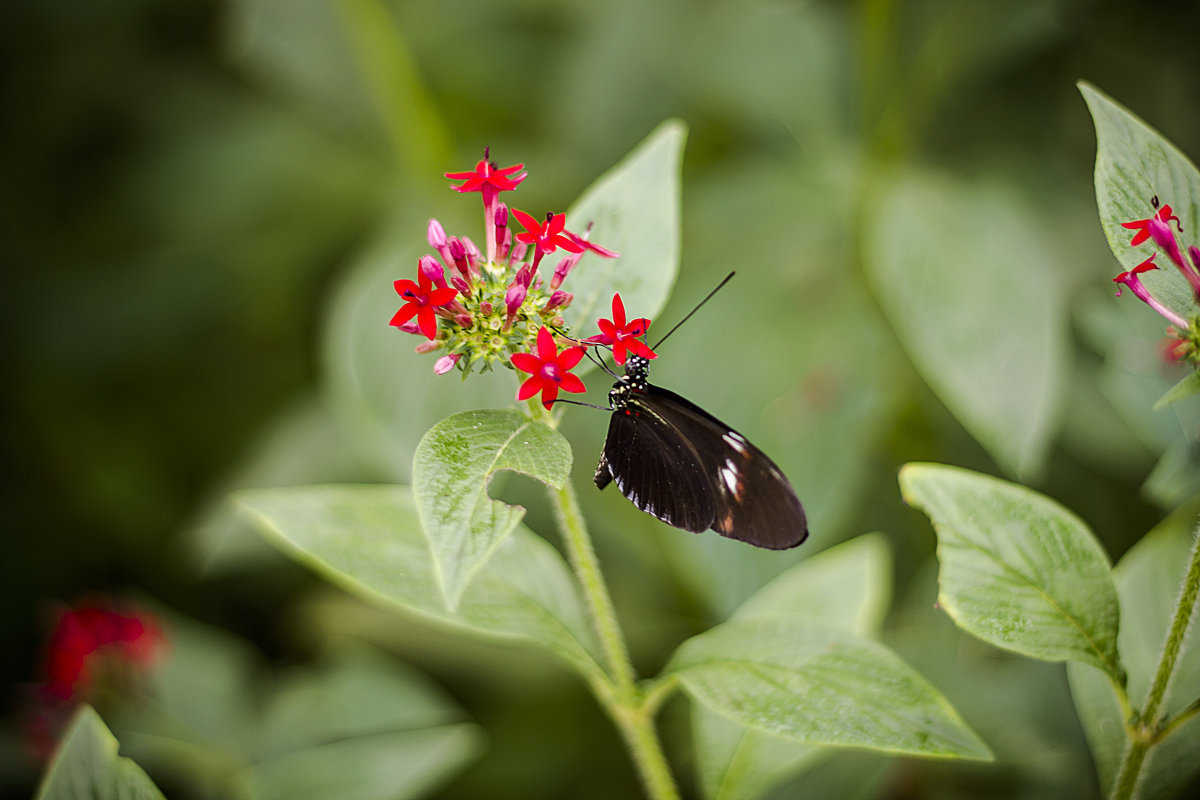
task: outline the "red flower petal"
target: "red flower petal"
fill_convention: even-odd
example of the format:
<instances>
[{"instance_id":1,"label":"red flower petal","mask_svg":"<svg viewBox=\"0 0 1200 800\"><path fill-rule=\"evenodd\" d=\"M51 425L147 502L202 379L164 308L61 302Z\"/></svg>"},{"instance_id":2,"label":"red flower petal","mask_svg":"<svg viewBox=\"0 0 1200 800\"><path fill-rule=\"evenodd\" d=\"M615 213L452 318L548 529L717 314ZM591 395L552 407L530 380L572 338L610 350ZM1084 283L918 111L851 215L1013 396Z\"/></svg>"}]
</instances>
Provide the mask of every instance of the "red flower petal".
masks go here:
<instances>
[{"instance_id":1,"label":"red flower petal","mask_svg":"<svg viewBox=\"0 0 1200 800\"><path fill-rule=\"evenodd\" d=\"M418 312L418 321L421 332L431 341L436 338L437 328L436 317L432 309L428 306L422 306Z\"/></svg>"},{"instance_id":2,"label":"red flower petal","mask_svg":"<svg viewBox=\"0 0 1200 800\"><path fill-rule=\"evenodd\" d=\"M540 368L542 361L531 353L514 353L511 357L511 363L520 370L531 373L536 373Z\"/></svg>"},{"instance_id":3,"label":"red flower petal","mask_svg":"<svg viewBox=\"0 0 1200 800\"><path fill-rule=\"evenodd\" d=\"M567 374L562 377L560 384L560 388L564 391L572 393L582 393L586 391L586 387L578 376L573 374Z\"/></svg>"},{"instance_id":4,"label":"red flower petal","mask_svg":"<svg viewBox=\"0 0 1200 800\"><path fill-rule=\"evenodd\" d=\"M410 302L401 307L392 318L389 324L397 327L404 324L410 320L415 316L419 308L418 304Z\"/></svg>"},{"instance_id":5,"label":"red flower petal","mask_svg":"<svg viewBox=\"0 0 1200 800\"><path fill-rule=\"evenodd\" d=\"M570 347L557 357L556 365L559 369L565 372L575 367L584 356L584 348L580 347ZM563 378L570 377L576 377L571 375L568 375Z\"/></svg>"},{"instance_id":6,"label":"red flower petal","mask_svg":"<svg viewBox=\"0 0 1200 800\"><path fill-rule=\"evenodd\" d=\"M549 329L544 326L539 330L537 338L537 345L538 355L543 363L552 361L558 356L558 350L553 337Z\"/></svg>"},{"instance_id":7,"label":"red flower petal","mask_svg":"<svg viewBox=\"0 0 1200 800\"><path fill-rule=\"evenodd\" d=\"M612 306L613 322L616 327L623 328L626 326L626 314L622 299L618 292L613 295Z\"/></svg>"},{"instance_id":8,"label":"red flower petal","mask_svg":"<svg viewBox=\"0 0 1200 800\"><path fill-rule=\"evenodd\" d=\"M542 386L542 379L536 375L524 381L519 390L517 397L518 400L526 400L538 393Z\"/></svg>"}]
</instances>

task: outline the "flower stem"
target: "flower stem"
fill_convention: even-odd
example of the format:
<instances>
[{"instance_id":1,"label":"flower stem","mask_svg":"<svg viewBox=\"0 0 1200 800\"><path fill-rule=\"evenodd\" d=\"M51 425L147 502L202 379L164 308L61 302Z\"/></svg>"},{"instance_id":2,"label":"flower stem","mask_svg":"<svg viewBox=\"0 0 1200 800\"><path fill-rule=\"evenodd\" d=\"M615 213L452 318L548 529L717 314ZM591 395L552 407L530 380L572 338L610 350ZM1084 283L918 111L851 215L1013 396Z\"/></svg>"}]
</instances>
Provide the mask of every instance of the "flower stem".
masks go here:
<instances>
[{"instance_id":1,"label":"flower stem","mask_svg":"<svg viewBox=\"0 0 1200 800\"><path fill-rule=\"evenodd\" d=\"M568 480L562 488L549 490L563 535L570 563L583 589L590 616L599 639L606 665L614 690L610 696L598 695L626 741L649 796L655 800L678 800L679 794L653 723L654 708L648 706L639 687L622 633L572 486Z\"/></svg>"},{"instance_id":2,"label":"flower stem","mask_svg":"<svg viewBox=\"0 0 1200 800\"><path fill-rule=\"evenodd\" d=\"M1175 727L1159 716L1200 592L1200 529L1194 539L1189 566L1183 582L1175 612L1143 710L1135 716L1128 728L1129 742L1111 796L1112 800L1126 800L1133 796L1142 765L1149 749Z\"/></svg>"}]
</instances>

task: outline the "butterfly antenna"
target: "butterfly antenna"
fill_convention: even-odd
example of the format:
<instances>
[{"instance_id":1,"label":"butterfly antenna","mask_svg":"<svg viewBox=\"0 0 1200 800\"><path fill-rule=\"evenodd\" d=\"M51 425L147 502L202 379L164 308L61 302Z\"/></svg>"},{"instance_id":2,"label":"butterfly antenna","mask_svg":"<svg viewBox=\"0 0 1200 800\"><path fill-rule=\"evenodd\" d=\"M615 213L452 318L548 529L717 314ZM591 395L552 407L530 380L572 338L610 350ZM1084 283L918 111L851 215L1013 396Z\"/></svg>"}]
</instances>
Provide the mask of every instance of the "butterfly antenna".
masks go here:
<instances>
[{"instance_id":1,"label":"butterfly antenna","mask_svg":"<svg viewBox=\"0 0 1200 800\"><path fill-rule=\"evenodd\" d=\"M552 404L565 403L588 407L605 411L611 411L612 409L587 402L570 400L563 398L557 398L550 401Z\"/></svg>"},{"instance_id":2,"label":"butterfly antenna","mask_svg":"<svg viewBox=\"0 0 1200 800\"><path fill-rule=\"evenodd\" d=\"M651 349L656 349L671 335L690 318L727 283L734 277L736 271L731 271L724 279L683 318L662 337Z\"/></svg>"}]
</instances>

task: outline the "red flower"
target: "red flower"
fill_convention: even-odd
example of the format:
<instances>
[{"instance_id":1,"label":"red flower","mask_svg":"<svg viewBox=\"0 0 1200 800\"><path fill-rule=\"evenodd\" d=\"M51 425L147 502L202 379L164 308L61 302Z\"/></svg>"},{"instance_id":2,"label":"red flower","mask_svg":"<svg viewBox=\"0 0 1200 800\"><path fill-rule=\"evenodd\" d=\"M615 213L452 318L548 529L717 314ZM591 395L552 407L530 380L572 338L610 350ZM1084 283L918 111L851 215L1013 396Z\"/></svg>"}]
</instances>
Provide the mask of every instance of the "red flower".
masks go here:
<instances>
[{"instance_id":1,"label":"red flower","mask_svg":"<svg viewBox=\"0 0 1200 800\"><path fill-rule=\"evenodd\" d=\"M434 309L445 305L454 300L458 293L456 289L448 287L435 289L428 275L421 271L419 283L406 279L394 281L394 288L406 302L391 319L390 325L400 327L416 316L420 330L429 340L435 339L437 329L436 318Z\"/></svg>"},{"instance_id":2,"label":"red flower","mask_svg":"<svg viewBox=\"0 0 1200 800\"><path fill-rule=\"evenodd\" d=\"M626 322L625 308L618 292L612 299L612 320L600 319L597 323L602 333L591 337L587 341L612 346L614 362L622 366L626 360L628 351L648 359L656 359L656 354L643 342L638 339L646 334L650 321L643 317Z\"/></svg>"},{"instance_id":3,"label":"red flower","mask_svg":"<svg viewBox=\"0 0 1200 800\"><path fill-rule=\"evenodd\" d=\"M1138 275L1147 271L1159 269L1154 263L1155 253L1136 266L1132 270L1120 273L1113 281L1130 289L1140 299L1181 330L1188 330L1188 322L1181 317L1152 295L1141 281ZM1119 297L1122 289L1118 287L1116 293Z\"/></svg>"},{"instance_id":4,"label":"red flower","mask_svg":"<svg viewBox=\"0 0 1200 800\"><path fill-rule=\"evenodd\" d=\"M513 174L523 169L523 163L501 169L489 162L486 156L478 162L473 171L452 173L446 173L444 177L454 180L463 180L464 184L450 187L461 193L480 191L484 196L485 204L499 192L513 190L525 179L527 173L521 173L512 178Z\"/></svg>"},{"instance_id":5,"label":"red flower","mask_svg":"<svg viewBox=\"0 0 1200 800\"><path fill-rule=\"evenodd\" d=\"M569 372L579 363L584 354L584 347L570 347L559 353L551 331L543 325L538 332L536 353L516 353L511 356L511 363L518 369L532 374L522 385L517 396L517 400L526 400L541 391L543 404L548 410L557 397L559 390L579 394L586 390L581 378Z\"/></svg>"},{"instance_id":6,"label":"red flower","mask_svg":"<svg viewBox=\"0 0 1200 800\"><path fill-rule=\"evenodd\" d=\"M48 644L44 666L46 678L45 687L49 693L64 700L74 697L78 689L90 685L94 673L106 663L146 667L153 658L158 644L162 638L156 626L147 619L134 615L128 616L94 606L85 606L63 612Z\"/></svg>"},{"instance_id":7,"label":"red flower","mask_svg":"<svg viewBox=\"0 0 1200 800\"><path fill-rule=\"evenodd\" d=\"M1138 231L1131 242L1131 246L1136 246L1150 238L1151 234L1149 228L1151 222L1156 218L1163 224L1167 224L1172 220L1176 221L1177 228L1180 224L1178 218L1172 214L1172 210L1170 204L1164 204L1152 218L1122 223L1122 227ZM1157 203L1157 197L1154 202Z\"/></svg>"},{"instance_id":8,"label":"red flower","mask_svg":"<svg viewBox=\"0 0 1200 800\"><path fill-rule=\"evenodd\" d=\"M573 234L564 233L565 214L548 214L544 224L529 214L514 208L509 212L516 216L521 225L525 228L525 232L516 235L518 242L535 245L537 256L555 251L558 246L572 253L581 253L586 249L572 238Z\"/></svg>"}]
</instances>

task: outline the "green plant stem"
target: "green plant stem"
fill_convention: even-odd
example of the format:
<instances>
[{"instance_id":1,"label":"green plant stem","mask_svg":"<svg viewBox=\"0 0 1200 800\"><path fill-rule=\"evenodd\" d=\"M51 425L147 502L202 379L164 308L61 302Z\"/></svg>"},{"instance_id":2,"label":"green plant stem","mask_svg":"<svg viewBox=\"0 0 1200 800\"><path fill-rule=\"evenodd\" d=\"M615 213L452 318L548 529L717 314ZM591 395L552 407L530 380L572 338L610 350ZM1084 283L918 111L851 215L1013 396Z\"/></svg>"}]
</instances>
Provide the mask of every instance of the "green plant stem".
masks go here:
<instances>
[{"instance_id":1,"label":"green plant stem","mask_svg":"<svg viewBox=\"0 0 1200 800\"><path fill-rule=\"evenodd\" d=\"M640 689L603 576L572 486L568 480L561 489L550 489L559 525L562 530L570 563L582 587L592 621L599 639L613 688L612 695L597 695L625 738L649 796L655 800L679 800L679 793L654 726L652 707L648 706Z\"/></svg>"},{"instance_id":2,"label":"green plant stem","mask_svg":"<svg viewBox=\"0 0 1200 800\"><path fill-rule=\"evenodd\" d=\"M1111 796L1112 800L1126 800L1133 796L1142 765L1150 748L1175 727L1159 716L1200 592L1200 529L1194 539L1189 566L1184 579L1176 609L1144 707L1130 722L1127 729L1129 741Z\"/></svg>"}]
</instances>

